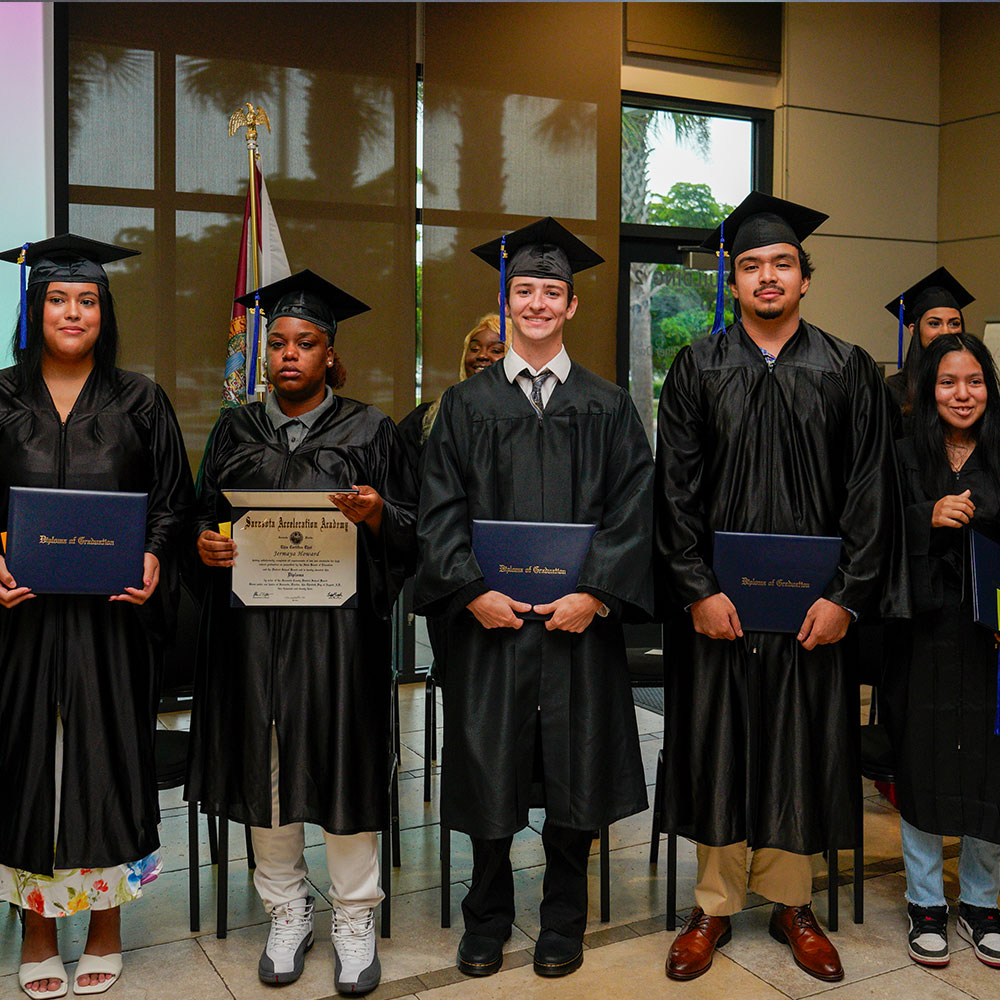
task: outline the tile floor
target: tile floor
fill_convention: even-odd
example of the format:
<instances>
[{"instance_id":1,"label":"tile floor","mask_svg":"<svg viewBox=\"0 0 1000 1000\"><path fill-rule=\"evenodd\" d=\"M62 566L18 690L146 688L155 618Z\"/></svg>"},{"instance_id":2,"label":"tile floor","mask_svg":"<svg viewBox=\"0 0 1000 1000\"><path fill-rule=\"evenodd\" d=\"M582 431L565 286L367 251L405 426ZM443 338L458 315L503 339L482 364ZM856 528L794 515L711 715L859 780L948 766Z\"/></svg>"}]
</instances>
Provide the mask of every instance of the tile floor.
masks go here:
<instances>
[{"instance_id":1,"label":"tile floor","mask_svg":"<svg viewBox=\"0 0 1000 1000\"><path fill-rule=\"evenodd\" d=\"M465 979L453 966L461 929L460 904L471 869L468 838L453 834L451 880L452 928L441 929L437 815L438 779L435 767L432 804L423 803L423 685L401 688L402 754L400 787L402 866L392 871L392 939L379 941L384 978L373 1000L479 1000L483 998L570 1000L604 994L627 999L657 996L738 1000L812 996L822 992L832 1000L956 1000L1000 996L1000 973L982 966L952 927L952 964L934 973L914 965L907 957L898 818L870 785L865 798L865 923L853 924L850 883L840 886L840 929L834 936L847 973L842 984L823 984L798 971L786 950L767 935L768 907L757 897L734 920L733 941L718 953L710 973L687 984L667 981L662 968L673 933L665 930L665 856L657 869L648 864L650 812L622 821L611 829L611 922L600 923L597 843L591 869L591 910L583 968L565 980L539 980L530 968L543 861L539 832L541 813L514 842L518 918L500 974L485 980ZM210 865L206 827L200 823L201 933L190 934L188 920L186 809L178 791L161 793L165 870L143 899L124 909L125 976L109 996L124 1000L241 1000L279 996L284 1000L324 1000L333 994L333 959L328 937L330 918L320 830L310 827L307 854L318 899L317 940L301 980L278 991L257 981L256 963L267 932L266 916L254 892L241 829L230 830L229 935L222 941L215 936L216 869ZM18 920L4 907L0 911L0 998L17 998ZM651 799L662 726L659 715L636 709ZM693 846L682 840L678 852L678 905L682 917L691 905L695 866ZM74 962L82 949L87 919L81 914L60 925L63 959ZM815 905L824 922L828 898L824 879L818 877ZM163 728L185 728L186 713L160 716ZM946 862L949 896L957 895L955 857ZM840 858L845 880L853 857L845 851Z\"/></svg>"}]
</instances>

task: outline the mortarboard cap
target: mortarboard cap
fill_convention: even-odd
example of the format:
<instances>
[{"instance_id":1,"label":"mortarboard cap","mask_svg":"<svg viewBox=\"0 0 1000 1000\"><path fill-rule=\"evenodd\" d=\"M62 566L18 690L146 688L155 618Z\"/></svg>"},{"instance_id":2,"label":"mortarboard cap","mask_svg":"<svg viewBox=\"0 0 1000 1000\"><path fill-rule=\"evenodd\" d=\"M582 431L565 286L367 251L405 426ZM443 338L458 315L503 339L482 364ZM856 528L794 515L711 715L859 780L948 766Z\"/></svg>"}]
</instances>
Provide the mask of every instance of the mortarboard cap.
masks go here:
<instances>
[{"instance_id":1,"label":"mortarboard cap","mask_svg":"<svg viewBox=\"0 0 1000 1000\"><path fill-rule=\"evenodd\" d=\"M904 328L908 324L917 324L924 313L933 308L944 307L960 310L976 299L955 279L945 267L939 267L885 304L885 309L898 318L898 353L897 366L902 369Z\"/></svg>"},{"instance_id":2,"label":"mortarboard cap","mask_svg":"<svg viewBox=\"0 0 1000 1000\"><path fill-rule=\"evenodd\" d=\"M140 254L137 251L68 233L33 243L28 243L1 253L0 260L21 265L20 349L25 350L27 342L27 309L26 290L28 286L56 281L72 283L92 283L105 288L109 288L109 280L102 265ZM31 273L26 278L28 267Z\"/></svg>"},{"instance_id":3,"label":"mortarboard cap","mask_svg":"<svg viewBox=\"0 0 1000 1000\"><path fill-rule=\"evenodd\" d=\"M139 254L137 251L71 234L64 234L52 238L28 244L0 253L0 259L12 263L21 263L21 254L25 255L23 264L31 270L26 284L33 285L43 282L62 281L73 283L94 283L105 287L109 286L108 277L102 265Z\"/></svg>"},{"instance_id":4,"label":"mortarboard cap","mask_svg":"<svg viewBox=\"0 0 1000 1000\"><path fill-rule=\"evenodd\" d=\"M259 301L259 307L266 315L269 323L280 317L287 316L298 318L312 323L335 334L339 322L369 310L368 306L310 270L306 269L284 278L239 297L234 301L251 308Z\"/></svg>"},{"instance_id":5,"label":"mortarboard cap","mask_svg":"<svg viewBox=\"0 0 1000 1000\"><path fill-rule=\"evenodd\" d=\"M508 280L517 277L553 278L564 281L572 287L574 274L604 262L603 258L552 217L546 217L506 235L473 248L472 252L499 271L501 276L501 332L501 341L505 340L505 315L506 285Z\"/></svg>"},{"instance_id":6,"label":"mortarboard cap","mask_svg":"<svg viewBox=\"0 0 1000 1000\"><path fill-rule=\"evenodd\" d=\"M732 259L749 250L778 243L787 243L800 247L802 241L819 227L829 216L805 206L753 190L701 245L706 249L718 252L723 234Z\"/></svg>"}]
</instances>

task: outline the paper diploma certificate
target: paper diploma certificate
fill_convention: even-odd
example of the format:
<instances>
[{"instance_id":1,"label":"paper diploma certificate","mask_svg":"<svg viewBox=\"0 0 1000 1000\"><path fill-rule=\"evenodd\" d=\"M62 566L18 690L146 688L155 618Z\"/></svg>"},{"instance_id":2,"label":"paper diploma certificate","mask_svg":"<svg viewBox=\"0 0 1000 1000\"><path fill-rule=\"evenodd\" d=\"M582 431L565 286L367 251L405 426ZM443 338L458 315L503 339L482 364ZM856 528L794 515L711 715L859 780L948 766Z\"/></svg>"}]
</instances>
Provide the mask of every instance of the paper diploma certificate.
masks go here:
<instances>
[{"instance_id":1,"label":"paper diploma certificate","mask_svg":"<svg viewBox=\"0 0 1000 1000\"><path fill-rule=\"evenodd\" d=\"M232 573L231 605L235 607L355 607L357 602L357 527L327 499L327 494L277 491L242 493L227 491L225 495L232 505L232 537L238 549Z\"/></svg>"}]
</instances>

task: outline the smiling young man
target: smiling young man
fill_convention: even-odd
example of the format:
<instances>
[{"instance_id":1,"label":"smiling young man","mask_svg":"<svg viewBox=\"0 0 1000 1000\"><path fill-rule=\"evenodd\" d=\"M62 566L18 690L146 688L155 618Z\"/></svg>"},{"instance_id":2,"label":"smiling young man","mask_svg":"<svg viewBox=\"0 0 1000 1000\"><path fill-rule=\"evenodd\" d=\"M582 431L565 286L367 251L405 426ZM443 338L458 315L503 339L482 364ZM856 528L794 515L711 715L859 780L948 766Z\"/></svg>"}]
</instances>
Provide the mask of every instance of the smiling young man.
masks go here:
<instances>
[{"instance_id":1,"label":"smiling young man","mask_svg":"<svg viewBox=\"0 0 1000 1000\"><path fill-rule=\"evenodd\" d=\"M458 969L472 976L498 972L514 918L513 876L509 854L513 835L527 826L529 807L544 802L546 817L542 833L546 862L534 967L539 976L561 976L579 968L587 919L587 863L594 830L645 808L646 795L621 624L651 611L652 459L643 429L628 393L571 361L563 342L565 326L577 311L573 274L602 260L553 219L544 219L506 236L507 282L500 297L511 327L511 343L503 362L446 391L428 442L418 524L421 559L417 577L417 609L449 616L448 677L445 692L441 824L470 834L474 858L472 885L462 905L466 928L458 952ZM590 524L596 527L575 588L533 611L543 618L523 619L533 607L487 585L472 548L472 520ZM493 266L500 267L501 243L498 239L473 251Z\"/></svg>"},{"instance_id":2,"label":"smiling young man","mask_svg":"<svg viewBox=\"0 0 1000 1000\"><path fill-rule=\"evenodd\" d=\"M887 395L869 355L800 319L799 306L811 282L811 262L800 244L827 216L754 192L723 222L731 257L730 287L741 317L725 331L680 350L669 372L659 402L656 497L657 580L671 616L673 661L667 668L665 828L697 841L698 869L694 911L669 951L666 975L683 981L708 971L714 951L731 936L730 915L744 907L747 889L747 847L753 849L748 887L773 902L770 936L789 944L798 967L817 978L832 982L844 977L839 957L811 912L812 853L853 846L858 802L853 727L857 725L857 682L845 639L853 617L874 610L889 615L907 612L907 593L901 565L901 515ZM722 592L712 568L714 531L841 537L841 559L833 579L807 612L797 634L744 631L730 596ZM704 245L719 250L719 230Z\"/></svg>"}]
</instances>

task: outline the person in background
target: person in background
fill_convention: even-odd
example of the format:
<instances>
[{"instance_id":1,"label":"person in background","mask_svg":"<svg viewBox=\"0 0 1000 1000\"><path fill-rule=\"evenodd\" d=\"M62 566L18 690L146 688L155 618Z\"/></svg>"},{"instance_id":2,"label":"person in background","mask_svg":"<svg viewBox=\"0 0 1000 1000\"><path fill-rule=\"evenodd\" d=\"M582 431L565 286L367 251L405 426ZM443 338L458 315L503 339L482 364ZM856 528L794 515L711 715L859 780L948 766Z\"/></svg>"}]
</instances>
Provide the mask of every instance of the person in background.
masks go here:
<instances>
[{"instance_id":1,"label":"person in background","mask_svg":"<svg viewBox=\"0 0 1000 1000\"><path fill-rule=\"evenodd\" d=\"M19 983L30 997L66 996L70 984L59 953L55 919L88 909L91 921L83 954L75 970L75 995L104 993L122 976L120 905L137 898L160 870L154 730L157 699L155 647L169 640L178 594L176 555L194 504L191 476L179 426L164 391L145 376L117 369L118 328L105 265L136 252L70 234L28 245L26 305L13 344L14 366L0 373L0 517L5 528L10 486L147 493L146 533L141 585L111 597L35 594L0 561L0 862L0 897L22 908L25 918ZM0 259L16 262L22 248L0 253Z\"/></svg>"},{"instance_id":2,"label":"person in background","mask_svg":"<svg viewBox=\"0 0 1000 1000\"><path fill-rule=\"evenodd\" d=\"M488 314L481 317L464 338L457 382L462 382L504 358L508 344L500 339L500 318L498 314ZM410 462L412 478L416 486L418 500L422 474L422 461L427 441L440 407L440 398L419 405L398 423L399 437ZM433 659L433 681L442 689L445 682L448 629L444 621L434 614L425 618Z\"/></svg>"},{"instance_id":3,"label":"person in background","mask_svg":"<svg viewBox=\"0 0 1000 1000\"><path fill-rule=\"evenodd\" d=\"M397 593L412 567L415 544L408 465L392 420L374 407L337 394L347 375L333 346L339 323L369 309L364 304L307 269L258 290L268 321L265 358L272 390L265 401L225 410L212 432L202 464L196 520L198 554L211 573L192 723L193 747L185 796L250 827L256 862L254 884L271 919L270 933L258 964L259 979L272 985L294 982L303 972L305 954L313 944L314 896L310 894L304 852L304 822L323 828L333 907L331 934L335 957L335 988L346 996L370 993L380 981L373 908L381 901L376 832L387 827L391 672L391 612ZM239 558L236 543L217 530L230 516L223 490L329 490L331 500L358 529L357 606L230 608L230 569ZM252 307L256 292L239 300Z\"/></svg>"},{"instance_id":4,"label":"person in background","mask_svg":"<svg viewBox=\"0 0 1000 1000\"><path fill-rule=\"evenodd\" d=\"M908 951L916 963L941 967L950 961L947 928L949 909L944 895L942 836L960 836L958 931L985 965L1000 969L1000 736L996 735L998 684L997 639L990 629L973 621L969 529L1000 541L1000 395L993 359L981 341L967 333L937 335L923 350L912 403L910 435L898 444L906 520L906 534L914 612L909 643L904 644L886 680L882 704L895 751L896 783L907 885Z\"/></svg>"},{"instance_id":5,"label":"person in background","mask_svg":"<svg viewBox=\"0 0 1000 1000\"><path fill-rule=\"evenodd\" d=\"M908 435L911 430L911 415L922 354L934 339L943 333L960 333L964 331L964 319L961 310L976 300L950 273L945 267L939 267L886 304L885 308L895 317L899 317L901 300L903 312L899 325L899 349L902 353L904 325L908 328L911 337L902 368L886 379L886 385L901 415L898 436Z\"/></svg>"}]
</instances>

